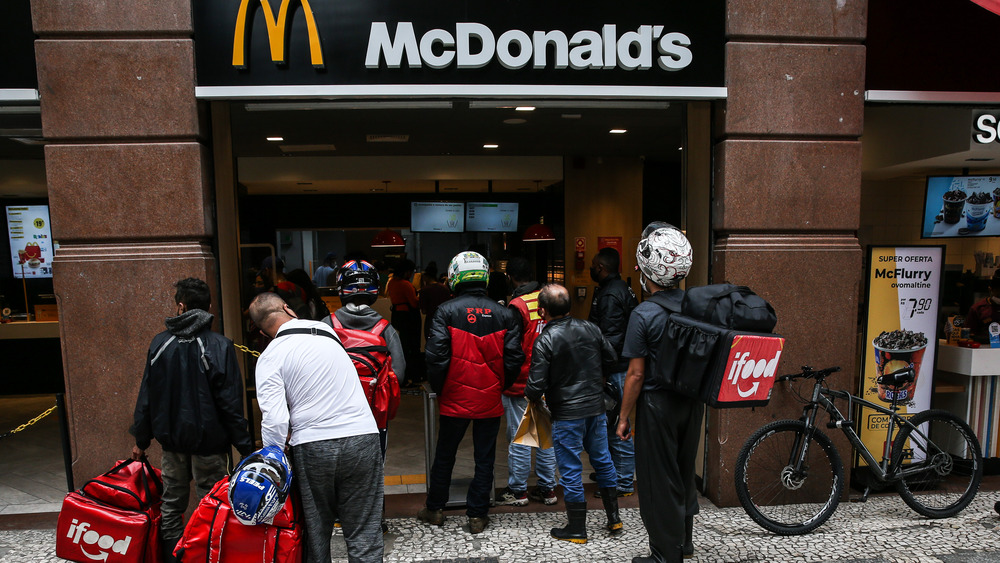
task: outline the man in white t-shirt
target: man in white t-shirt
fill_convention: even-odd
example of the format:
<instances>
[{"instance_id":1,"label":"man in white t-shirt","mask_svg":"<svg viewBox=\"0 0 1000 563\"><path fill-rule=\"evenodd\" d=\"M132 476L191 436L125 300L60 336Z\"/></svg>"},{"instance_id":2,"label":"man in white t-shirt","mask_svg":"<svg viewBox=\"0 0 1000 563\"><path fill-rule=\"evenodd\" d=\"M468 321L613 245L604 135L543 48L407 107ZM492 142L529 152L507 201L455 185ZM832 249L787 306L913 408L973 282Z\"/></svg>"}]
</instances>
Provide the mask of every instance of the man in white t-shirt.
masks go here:
<instances>
[{"instance_id":1,"label":"man in white t-shirt","mask_svg":"<svg viewBox=\"0 0 1000 563\"><path fill-rule=\"evenodd\" d=\"M331 328L320 322L299 319L283 300L275 293L262 293L251 303L249 311L252 320L271 340L256 364L257 399L262 413L261 432L263 445L290 446L295 480L301 494L306 535L304 563L327 563L331 562L330 543L335 519L340 518L350 562L382 562L383 546L381 519L384 480L377 427L353 364Z\"/></svg>"}]
</instances>

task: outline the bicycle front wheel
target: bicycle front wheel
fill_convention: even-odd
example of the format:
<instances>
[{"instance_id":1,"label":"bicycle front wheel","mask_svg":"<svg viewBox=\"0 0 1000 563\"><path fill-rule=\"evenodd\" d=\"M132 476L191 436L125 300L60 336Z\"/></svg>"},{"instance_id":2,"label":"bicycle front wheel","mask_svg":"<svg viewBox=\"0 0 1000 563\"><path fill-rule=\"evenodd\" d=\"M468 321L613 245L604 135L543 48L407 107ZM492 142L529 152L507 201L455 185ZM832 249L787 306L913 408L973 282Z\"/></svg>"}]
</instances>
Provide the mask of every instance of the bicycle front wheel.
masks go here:
<instances>
[{"instance_id":1,"label":"bicycle front wheel","mask_svg":"<svg viewBox=\"0 0 1000 563\"><path fill-rule=\"evenodd\" d=\"M893 467L898 477L897 490L906 504L920 514L932 518L951 517L963 510L973 499L978 490L983 475L983 461L979 443L968 424L949 412L937 410L919 412L910 419L913 426L903 426L894 441L892 451Z\"/></svg>"},{"instance_id":2,"label":"bicycle front wheel","mask_svg":"<svg viewBox=\"0 0 1000 563\"><path fill-rule=\"evenodd\" d=\"M796 535L808 533L824 523L832 515L839 503L843 488L843 466L839 454L828 437L816 428L809 434L803 421L782 420L770 423L757 431L748 439L738 456L735 477L736 491L741 504L748 515L763 528L781 535Z\"/></svg>"}]
</instances>

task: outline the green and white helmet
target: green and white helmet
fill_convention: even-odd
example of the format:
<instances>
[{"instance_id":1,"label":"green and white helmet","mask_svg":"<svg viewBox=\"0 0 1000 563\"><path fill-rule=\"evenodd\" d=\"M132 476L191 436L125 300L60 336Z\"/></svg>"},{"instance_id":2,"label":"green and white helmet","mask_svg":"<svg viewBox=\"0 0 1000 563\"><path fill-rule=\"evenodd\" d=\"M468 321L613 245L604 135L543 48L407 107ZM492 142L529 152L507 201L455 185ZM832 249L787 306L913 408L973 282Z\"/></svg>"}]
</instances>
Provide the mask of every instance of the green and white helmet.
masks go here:
<instances>
[{"instance_id":1,"label":"green and white helmet","mask_svg":"<svg viewBox=\"0 0 1000 563\"><path fill-rule=\"evenodd\" d=\"M459 284L474 282L487 283L489 279L489 266L487 260L477 252L467 251L458 254L450 262L447 273L448 279L448 285L454 292Z\"/></svg>"}]
</instances>

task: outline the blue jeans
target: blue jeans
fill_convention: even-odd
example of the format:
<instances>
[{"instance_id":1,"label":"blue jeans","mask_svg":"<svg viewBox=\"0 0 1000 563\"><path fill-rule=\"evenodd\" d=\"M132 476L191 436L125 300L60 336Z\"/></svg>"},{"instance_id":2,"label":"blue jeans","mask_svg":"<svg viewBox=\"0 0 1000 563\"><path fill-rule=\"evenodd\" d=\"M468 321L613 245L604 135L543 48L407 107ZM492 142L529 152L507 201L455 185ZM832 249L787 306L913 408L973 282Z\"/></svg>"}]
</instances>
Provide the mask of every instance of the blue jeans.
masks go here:
<instances>
[{"instance_id":1,"label":"blue jeans","mask_svg":"<svg viewBox=\"0 0 1000 563\"><path fill-rule=\"evenodd\" d=\"M536 450L535 461L535 468L538 486L554 489L557 483L555 478L556 460L553 448L546 449L534 448L512 442L520 422L527 407L528 401L525 397L510 397L502 394L502 401L507 422L508 458L509 475L508 480L508 487L515 492L524 492L527 488L527 480L531 471L531 458L532 450Z\"/></svg>"},{"instance_id":2,"label":"blue jeans","mask_svg":"<svg viewBox=\"0 0 1000 563\"><path fill-rule=\"evenodd\" d=\"M582 464L580 456L583 450L587 451L591 464L597 473L598 483L601 488L612 488L616 486L617 476L608 447L606 413L601 415L575 420L554 420L552 432L555 452L559 467L565 502L585 502L582 478Z\"/></svg>"},{"instance_id":3,"label":"blue jeans","mask_svg":"<svg viewBox=\"0 0 1000 563\"><path fill-rule=\"evenodd\" d=\"M630 493L634 490L635 456L634 442L631 435L628 440L622 440L616 435L617 427L617 421L609 417L608 422L608 429L609 449L618 475L617 490ZM617 393L618 406L614 412L619 416L621 403L623 395L624 385L627 371L608 375L608 381Z\"/></svg>"}]
</instances>

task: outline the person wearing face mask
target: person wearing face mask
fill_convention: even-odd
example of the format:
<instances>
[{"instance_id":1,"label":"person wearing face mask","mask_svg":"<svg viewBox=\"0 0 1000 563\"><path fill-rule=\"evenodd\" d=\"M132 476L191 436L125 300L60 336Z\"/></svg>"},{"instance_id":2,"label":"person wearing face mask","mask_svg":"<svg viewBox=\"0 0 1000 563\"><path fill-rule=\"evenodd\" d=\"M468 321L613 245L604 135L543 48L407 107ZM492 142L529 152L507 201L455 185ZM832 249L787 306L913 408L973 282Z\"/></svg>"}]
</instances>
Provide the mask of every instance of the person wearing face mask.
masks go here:
<instances>
[{"instance_id":1,"label":"person wearing face mask","mask_svg":"<svg viewBox=\"0 0 1000 563\"><path fill-rule=\"evenodd\" d=\"M678 285L689 274L692 264L692 248L684 234L669 223L653 222L643 231L636 253L642 291L650 296L635 309L629 321L623 352L629 363L617 434L622 439L631 434L628 418L635 406L636 450L636 472L641 485L638 491L640 514L649 537L651 556L632 558L633 563L677 563L693 554L693 517L699 511L695 481L695 463L704 404L669 390L661 384L660 368L669 359L660 357L662 340L670 313L679 311L685 293Z\"/></svg>"},{"instance_id":2,"label":"person wearing face mask","mask_svg":"<svg viewBox=\"0 0 1000 563\"><path fill-rule=\"evenodd\" d=\"M164 561L173 561L172 552L184 529L182 517L188 506L191 481L195 482L197 502L230 470L231 447L235 446L242 456L250 455L254 448L243 409L244 385L232 340L210 330L214 317L210 312L210 289L204 280L188 278L175 283L176 316L166 318L166 330L155 336L151 342L134 412L134 424L129 431L136 437L132 457L139 460L154 438L162 447L162 477L163 481L161 534Z\"/></svg>"},{"instance_id":3,"label":"person wearing face mask","mask_svg":"<svg viewBox=\"0 0 1000 563\"><path fill-rule=\"evenodd\" d=\"M981 342L989 342L988 326L993 322L1000 322L1000 276L994 275L989 284L990 292L989 296L973 304L965 320L965 326L970 329L970 333L975 340Z\"/></svg>"},{"instance_id":4,"label":"person wearing face mask","mask_svg":"<svg viewBox=\"0 0 1000 563\"><path fill-rule=\"evenodd\" d=\"M639 303L629 284L619 275L620 255L614 248L603 248L593 257L590 272L591 279L599 284L592 302L588 321L598 326L618 356L615 369L608 375L606 389L614 400L615 408L608 412L607 438L618 477L616 494L620 497L634 494L635 455L632 438L620 439L615 435L628 363L621 356L630 315ZM602 493L599 488L595 495L599 497ZM590 478L596 481L596 472Z\"/></svg>"}]
</instances>

